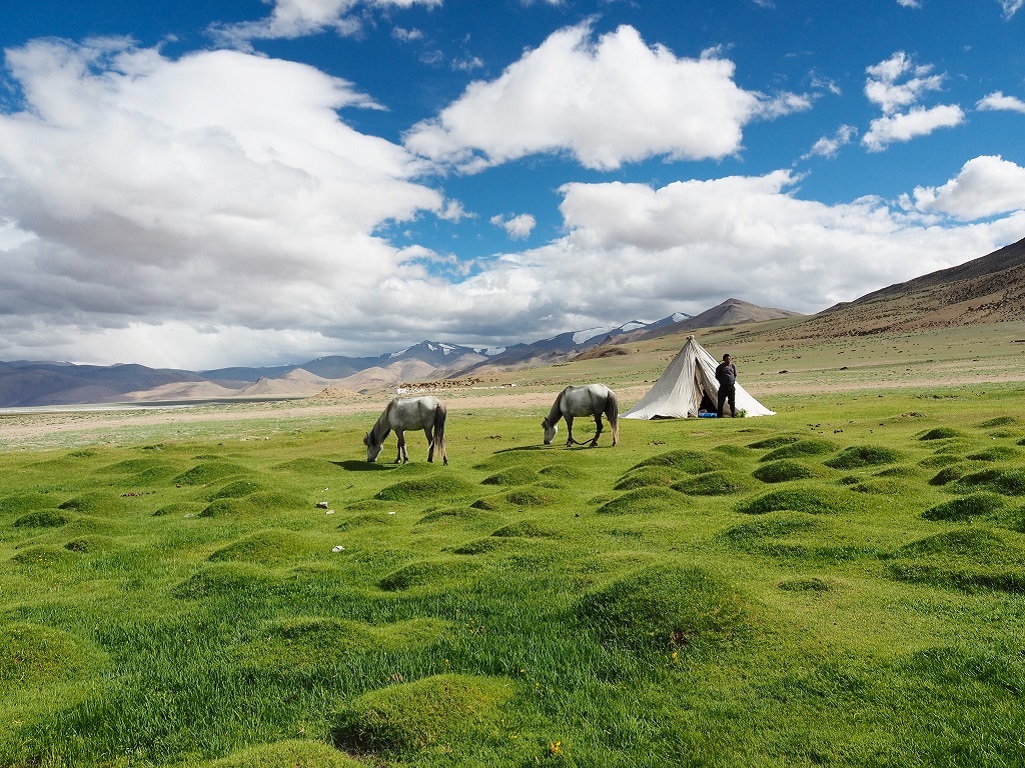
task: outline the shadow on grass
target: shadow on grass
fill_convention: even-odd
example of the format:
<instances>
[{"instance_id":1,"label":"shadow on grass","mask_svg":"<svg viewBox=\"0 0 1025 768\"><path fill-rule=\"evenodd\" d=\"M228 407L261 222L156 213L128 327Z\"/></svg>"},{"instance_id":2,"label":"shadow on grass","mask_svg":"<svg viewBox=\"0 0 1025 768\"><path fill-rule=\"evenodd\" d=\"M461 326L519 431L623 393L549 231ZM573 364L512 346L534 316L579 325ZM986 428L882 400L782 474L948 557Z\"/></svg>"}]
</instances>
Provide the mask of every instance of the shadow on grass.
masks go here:
<instances>
[{"instance_id":1,"label":"shadow on grass","mask_svg":"<svg viewBox=\"0 0 1025 768\"><path fill-rule=\"evenodd\" d=\"M346 460L342 461L331 461L330 463L335 465L347 471L361 472L388 471L399 467L402 465L391 463L373 463L357 460Z\"/></svg>"}]
</instances>

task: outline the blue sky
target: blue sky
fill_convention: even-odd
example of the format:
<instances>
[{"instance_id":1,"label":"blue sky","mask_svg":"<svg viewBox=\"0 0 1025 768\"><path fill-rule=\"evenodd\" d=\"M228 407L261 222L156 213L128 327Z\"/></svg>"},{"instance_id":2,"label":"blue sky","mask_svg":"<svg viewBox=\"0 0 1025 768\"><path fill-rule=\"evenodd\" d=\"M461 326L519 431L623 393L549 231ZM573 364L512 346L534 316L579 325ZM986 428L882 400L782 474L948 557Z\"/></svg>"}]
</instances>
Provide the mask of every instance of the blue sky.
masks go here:
<instances>
[{"instance_id":1,"label":"blue sky","mask_svg":"<svg viewBox=\"0 0 1025 768\"><path fill-rule=\"evenodd\" d=\"M943 0L652 2L609 0L229 0L221 3L41 0L0 11L0 359L56 359L102 364L125 362L190 369L295 362L326 354L378 355L425 339L491 347L591 327L702 311L731 297L808 314L900 281L976 258L1025 236L1025 17L1022 0Z\"/></svg>"}]
</instances>

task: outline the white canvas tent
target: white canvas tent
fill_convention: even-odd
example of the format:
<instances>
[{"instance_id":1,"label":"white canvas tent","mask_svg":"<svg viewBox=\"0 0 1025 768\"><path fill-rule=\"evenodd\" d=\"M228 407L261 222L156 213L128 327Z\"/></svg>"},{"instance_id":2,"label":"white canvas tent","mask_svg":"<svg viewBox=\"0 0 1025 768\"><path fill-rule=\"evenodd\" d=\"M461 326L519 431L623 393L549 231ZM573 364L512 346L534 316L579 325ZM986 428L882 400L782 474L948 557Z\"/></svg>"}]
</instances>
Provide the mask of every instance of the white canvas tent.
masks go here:
<instances>
[{"instance_id":1,"label":"white canvas tent","mask_svg":"<svg viewBox=\"0 0 1025 768\"><path fill-rule=\"evenodd\" d=\"M644 419L697 417L704 397L707 408L711 404L710 410L714 412L718 394L718 383L715 377L717 362L692 336L688 336L687 342L649 391L634 407L622 415L623 418ZM745 390L738 382L736 386L736 404L738 411L743 410L747 416L775 415L773 411L766 408Z\"/></svg>"}]
</instances>

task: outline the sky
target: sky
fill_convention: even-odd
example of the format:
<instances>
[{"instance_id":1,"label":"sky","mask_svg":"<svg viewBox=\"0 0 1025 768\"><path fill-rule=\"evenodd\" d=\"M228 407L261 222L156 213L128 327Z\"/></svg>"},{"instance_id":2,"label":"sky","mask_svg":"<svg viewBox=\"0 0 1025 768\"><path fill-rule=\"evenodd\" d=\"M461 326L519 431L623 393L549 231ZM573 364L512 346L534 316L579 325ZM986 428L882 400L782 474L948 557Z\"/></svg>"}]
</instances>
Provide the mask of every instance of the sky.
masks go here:
<instances>
[{"instance_id":1,"label":"sky","mask_svg":"<svg viewBox=\"0 0 1025 768\"><path fill-rule=\"evenodd\" d=\"M721 0L220 0L36 0L4 4L0 24L0 360L59 360L202 370L235 365L291 365L325 355L376 356L424 340L492 348L598 326L701 312L730 298L806 313L984 255L1025 237L1025 0Z\"/></svg>"}]
</instances>

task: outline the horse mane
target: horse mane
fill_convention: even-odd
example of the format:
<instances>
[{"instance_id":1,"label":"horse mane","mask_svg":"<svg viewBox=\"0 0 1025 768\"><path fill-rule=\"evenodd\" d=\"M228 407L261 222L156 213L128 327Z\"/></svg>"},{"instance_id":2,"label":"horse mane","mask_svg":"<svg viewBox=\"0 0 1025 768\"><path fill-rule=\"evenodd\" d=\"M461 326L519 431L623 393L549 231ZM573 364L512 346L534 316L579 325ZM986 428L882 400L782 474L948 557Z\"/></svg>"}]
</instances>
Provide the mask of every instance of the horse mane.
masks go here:
<instances>
[{"instance_id":1,"label":"horse mane","mask_svg":"<svg viewBox=\"0 0 1025 768\"><path fill-rule=\"evenodd\" d=\"M547 418L547 423L551 426L555 426L562 417L561 407L562 401L566 393L566 389L563 389L558 395L551 408Z\"/></svg>"},{"instance_id":2,"label":"horse mane","mask_svg":"<svg viewBox=\"0 0 1025 768\"><path fill-rule=\"evenodd\" d=\"M378 418L371 430L370 434L373 440L378 444L383 443L388 436L391 430L389 423L390 412L395 406L397 402L397 398L390 401Z\"/></svg>"}]
</instances>

